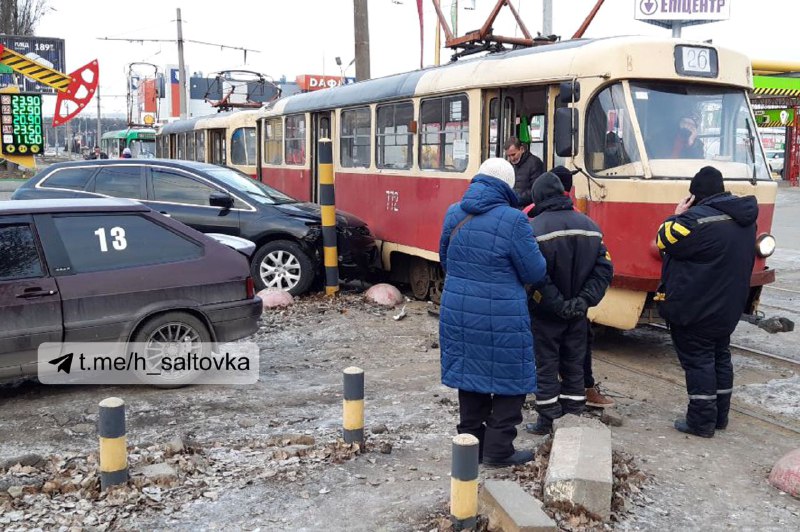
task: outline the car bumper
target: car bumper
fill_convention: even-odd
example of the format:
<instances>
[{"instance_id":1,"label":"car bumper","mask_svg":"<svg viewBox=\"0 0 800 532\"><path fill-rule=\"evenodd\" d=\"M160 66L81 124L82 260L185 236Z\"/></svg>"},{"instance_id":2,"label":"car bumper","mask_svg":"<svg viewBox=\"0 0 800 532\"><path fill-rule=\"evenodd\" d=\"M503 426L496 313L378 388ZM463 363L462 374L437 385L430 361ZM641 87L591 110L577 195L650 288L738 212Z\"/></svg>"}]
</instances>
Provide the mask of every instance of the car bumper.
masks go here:
<instances>
[{"instance_id":1,"label":"car bumper","mask_svg":"<svg viewBox=\"0 0 800 532\"><path fill-rule=\"evenodd\" d=\"M229 303L205 306L203 310L211 324L216 342L227 342L237 340L254 334L259 328L259 321L263 308L261 299L257 296L252 299L241 301L233 304Z\"/></svg>"},{"instance_id":2,"label":"car bumper","mask_svg":"<svg viewBox=\"0 0 800 532\"><path fill-rule=\"evenodd\" d=\"M371 234L360 234L350 231L349 234L345 234L339 233L337 241L339 260L340 275L345 279L361 277L379 267L379 258L378 249L374 239Z\"/></svg>"}]
</instances>

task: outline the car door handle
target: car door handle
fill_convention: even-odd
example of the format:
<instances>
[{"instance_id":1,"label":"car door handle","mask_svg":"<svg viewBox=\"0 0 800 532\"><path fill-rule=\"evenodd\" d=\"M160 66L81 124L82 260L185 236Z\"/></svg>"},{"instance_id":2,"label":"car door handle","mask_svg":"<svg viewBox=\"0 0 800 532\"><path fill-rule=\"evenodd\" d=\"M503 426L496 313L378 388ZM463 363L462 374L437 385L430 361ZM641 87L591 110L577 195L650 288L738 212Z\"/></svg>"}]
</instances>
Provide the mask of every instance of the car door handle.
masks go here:
<instances>
[{"instance_id":1,"label":"car door handle","mask_svg":"<svg viewBox=\"0 0 800 532\"><path fill-rule=\"evenodd\" d=\"M168 212L164 211L159 211L160 213L161 214L167 217L171 217L171 216Z\"/></svg>"},{"instance_id":2,"label":"car door handle","mask_svg":"<svg viewBox=\"0 0 800 532\"><path fill-rule=\"evenodd\" d=\"M17 298L22 298L24 299L41 297L53 295L58 292L55 290L45 290L38 287L32 287L24 289L22 293L16 295Z\"/></svg>"}]
</instances>

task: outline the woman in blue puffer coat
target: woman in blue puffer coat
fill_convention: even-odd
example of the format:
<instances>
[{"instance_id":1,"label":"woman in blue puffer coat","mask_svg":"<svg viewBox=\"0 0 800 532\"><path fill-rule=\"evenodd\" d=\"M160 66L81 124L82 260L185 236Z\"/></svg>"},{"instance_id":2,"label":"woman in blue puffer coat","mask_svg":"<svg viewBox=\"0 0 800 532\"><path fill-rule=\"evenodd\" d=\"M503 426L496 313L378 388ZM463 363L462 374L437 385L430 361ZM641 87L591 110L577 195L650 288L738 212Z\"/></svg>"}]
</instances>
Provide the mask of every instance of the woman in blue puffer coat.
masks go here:
<instances>
[{"instance_id":1,"label":"woman in blue puffer coat","mask_svg":"<svg viewBox=\"0 0 800 532\"><path fill-rule=\"evenodd\" d=\"M541 285L546 275L545 261L539 250L527 217L517 209L517 198L512 189L515 179L514 168L505 159L491 158L483 163L460 202L453 205L447 210L440 242L440 260L446 276L440 311L440 340L443 384L459 390L460 423L457 432L473 434L480 440L479 455L486 465L503 466L528 462L534 457L532 451L515 451L513 443L517 433L516 427L522 420L522 408L527 394L536 392L536 374L525 284Z\"/></svg>"}]
</instances>

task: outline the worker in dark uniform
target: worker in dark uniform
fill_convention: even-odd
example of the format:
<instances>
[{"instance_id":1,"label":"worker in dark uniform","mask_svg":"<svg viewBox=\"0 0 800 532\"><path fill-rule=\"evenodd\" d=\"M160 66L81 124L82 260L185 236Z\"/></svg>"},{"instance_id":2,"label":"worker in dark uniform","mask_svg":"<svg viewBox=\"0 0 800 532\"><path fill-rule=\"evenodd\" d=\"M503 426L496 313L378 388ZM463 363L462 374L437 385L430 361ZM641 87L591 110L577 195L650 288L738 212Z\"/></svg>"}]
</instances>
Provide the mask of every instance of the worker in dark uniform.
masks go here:
<instances>
[{"instance_id":1,"label":"worker in dark uniform","mask_svg":"<svg viewBox=\"0 0 800 532\"><path fill-rule=\"evenodd\" d=\"M519 208L522 209L532 203L532 187L535 181L544 172L544 165L542 160L528 150L524 144L520 142L518 138L514 137L509 137L504 145L506 159L513 165L515 172L515 184L513 189L517 196L519 201Z\"/></svg>"},{"instance_id":2,"label":"worker in dark uniform","mask_svg":"<svg viewBox=\"0 0 800 532\"><path fill-rule=\"evenodd\" d=\"M689 400L686 418L675 421L674 426L678 431L703 437L712 437L716 430L727 428L733 382L733 370L729 348L730 338L746 306L755 256L758 207L755 196L738 197L724 191L723 177L717 169L706 165L695 175L690 184L690 195L677 206L675 214L666 220L658 230L656 244L663 253L662 284L655 297L660 313L670 327L673 344L685 373Z\"/></svg>"},{"instance_id":3,"label":"worker in dark uniform","mask_svg":"<svg viewBox=\"0 0 800 532\"><path fill-rule=\"evenodd\" d=\"M615 406L615 401L603 394L593 376L592 357L592 347L594 336L590 322L587 326L587 342L583 368L585 392L586 396L586 405L596 408L608 408ZM571 171L563 166L556 166L551 170L560 180L567 196L574 197L574 193L572 193L573 177L578 171Z\"/></svg>"},{"instance_id":4,"label":"worker in dark uniform","mask_svg":"<svg viewBox=\"0 0 800 532\"><path fill-rule=\"evenodd\" d=\"M529 301L534 339L538 388L536 395L537 423L526 427L529 433L546 434L551 430L553 420L567 413L579 414L584 410L586 398L584 384L583 367L587 346L587 309L600 303L612 279L613 268L599 228L590 218L574 210L571 199L565 195L562 183L555 174L549 172L540 176L533 186L532 194L535 206L532 212L531 226L547 265L548 280L542 287L534 291Z\"/></svg>"}]
</instances>

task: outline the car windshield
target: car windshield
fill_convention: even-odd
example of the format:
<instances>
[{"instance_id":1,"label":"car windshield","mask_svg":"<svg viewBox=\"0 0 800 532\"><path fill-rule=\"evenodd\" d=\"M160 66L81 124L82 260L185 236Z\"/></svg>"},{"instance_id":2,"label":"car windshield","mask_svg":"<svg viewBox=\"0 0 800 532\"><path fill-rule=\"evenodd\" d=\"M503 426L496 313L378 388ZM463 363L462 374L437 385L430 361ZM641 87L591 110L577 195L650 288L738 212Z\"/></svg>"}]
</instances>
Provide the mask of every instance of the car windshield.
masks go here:
<instances>
[{"instance_id":1,"label":"car windshield","mask_svg":"<svg viewBox=\"0 0 800 532\"><path fill-rule=\"evenodd\" d=\"M688 171L694 173L702 167L710 164L718 167L728 179L770 179L763 153L757 141L756 129L744 91L740 89L661 82L630 82L630 88L636 119L641 130L645 149L653 175L657 177L684 177Z\"/></svg>"},{"instance_id":2,"label":"car windshield","mask_svg":"<svg viewBox=\"0 0 800 532\"><path fill-rule=\"evenodd\" d=\"M297 200L267 185L253 179L249 177L245 174L234 169L218 167L207 171L207 173L220 180L225 184L246 195L254 200L264 204L279 204L296 203Z\"/></svg>"}]
</instances>

